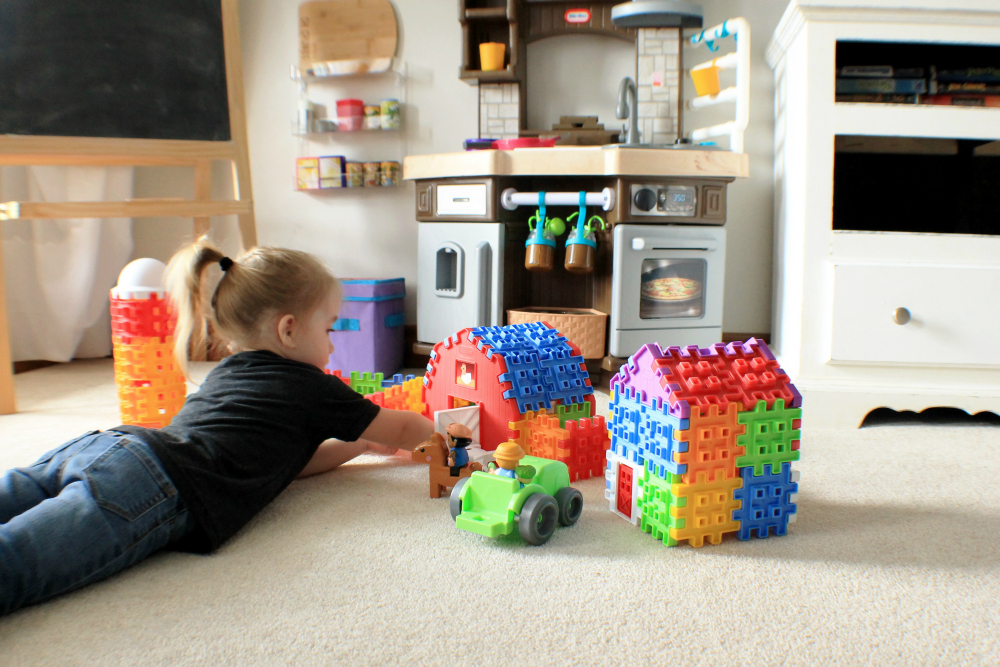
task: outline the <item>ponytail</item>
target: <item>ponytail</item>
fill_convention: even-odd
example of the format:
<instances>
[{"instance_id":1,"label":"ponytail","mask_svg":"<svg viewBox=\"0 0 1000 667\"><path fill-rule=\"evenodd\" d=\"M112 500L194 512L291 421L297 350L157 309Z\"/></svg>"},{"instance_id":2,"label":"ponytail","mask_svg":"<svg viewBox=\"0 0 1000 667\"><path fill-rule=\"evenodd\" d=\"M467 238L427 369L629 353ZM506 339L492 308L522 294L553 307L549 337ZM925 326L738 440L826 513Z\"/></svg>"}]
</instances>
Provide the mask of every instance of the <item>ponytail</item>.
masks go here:
<instances>
[{"instance_id":1,"label":"ponytail","mask_svg":"<svg viewBox=\"0 0 1000 667\"><path fill-rule=\"evenodd\" d=\"M227 258L203 236L190 246L179 251L171 260L167 269L167 287L178 318L173 339L176 359L186 374L189 359L202 360L207 350L210 330L229 343L251 349L259 344L273 316L288 313L298 316L314 308L332 292L339 295L339 285L336 280L316 257L302 251L267 247L251 249L235 260ZM207 268L219 262L224 275L208 299L204 286L204 275Z\"/></svg>"},{"instance_id":2,"label":"ponytail","mask_svg":"<svg viewBox=\"0 0 1000 667\"><path fill-rule=\"evenodd\" d=\"M213 318L206 311L203 293L204 271L212 264L218 262L225 256L208 241L207 236L202 236L196 242L176 253L170 261L166 272L168 292L177 316L177 321L174 336L174 351L176 359L187 375L189 357L195 360L205 359L209 327Z\"/></svg>"}]
</instances>

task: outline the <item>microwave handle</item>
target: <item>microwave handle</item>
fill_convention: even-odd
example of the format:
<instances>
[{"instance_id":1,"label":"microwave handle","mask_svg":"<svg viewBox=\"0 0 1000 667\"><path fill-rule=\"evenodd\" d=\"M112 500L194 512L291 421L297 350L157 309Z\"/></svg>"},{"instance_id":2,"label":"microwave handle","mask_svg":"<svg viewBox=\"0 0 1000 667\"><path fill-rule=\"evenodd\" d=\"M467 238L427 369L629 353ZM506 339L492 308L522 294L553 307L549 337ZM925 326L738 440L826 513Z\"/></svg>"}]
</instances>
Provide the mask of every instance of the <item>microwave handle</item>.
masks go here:
<instances>
[{"instance_id":1,"label":"microwave handle","mask_svg":"<svg viewBox=\"0 0 1000 667\"><path fill-rule=\"evenodd\" d=\"M489 242L483 241L476 246L477 263L479 270L478 311L479 326L490 326L491 308L492 301L491 296L491 248Z\"/></svg>"},{"instance_id":2,"label":"microwave handle","mask_svg":"<svg viewBox=\"0 0 1000 667\"><path fill-rule=\"evenodd\" d=\"M718 242L711 239L695 239L691 240L677 239L672 239L665 242L665 245L654 245L655 241L641 237L634 237L631 243L632 249L636 251L649 250L661 251L682 250L691 250L708 252L718 250Z\"/></svg>"}]
</instances>

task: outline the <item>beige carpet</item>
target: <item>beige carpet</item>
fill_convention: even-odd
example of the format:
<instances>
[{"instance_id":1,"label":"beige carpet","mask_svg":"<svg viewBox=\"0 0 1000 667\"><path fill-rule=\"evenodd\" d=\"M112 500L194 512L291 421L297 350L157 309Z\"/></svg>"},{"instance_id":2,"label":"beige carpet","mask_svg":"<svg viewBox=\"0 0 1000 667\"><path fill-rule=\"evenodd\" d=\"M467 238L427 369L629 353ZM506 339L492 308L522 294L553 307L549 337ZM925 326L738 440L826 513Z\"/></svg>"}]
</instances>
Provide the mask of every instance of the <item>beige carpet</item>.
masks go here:
<instances>
[{"instance_id":1,"label":"beige carpet","mask_svg":"<svg viewBox=\"0 0 1000 667\"><path fill-rule=\"evenodd\" d=\"M809 430L806 404L799 517L787 537L743 542L731 538L719 546L668 548L607 511L601 478L580 483L587 507L577 527L559 530L545 547L528 547L515 537L493 541L454 529L445 500L429 500L425 469L400 460L365 457L337 471L296 483L215 555L162 554L110 580L0 620L0 665L313 665L620 665L1000 665L1000 428L988 426L886 426L843 432ZM0 417L0 467L19 465L85 430L118 424L111 365L100 361L72 363L16 376L22 414Z\"/></svg>"}]
</instances>

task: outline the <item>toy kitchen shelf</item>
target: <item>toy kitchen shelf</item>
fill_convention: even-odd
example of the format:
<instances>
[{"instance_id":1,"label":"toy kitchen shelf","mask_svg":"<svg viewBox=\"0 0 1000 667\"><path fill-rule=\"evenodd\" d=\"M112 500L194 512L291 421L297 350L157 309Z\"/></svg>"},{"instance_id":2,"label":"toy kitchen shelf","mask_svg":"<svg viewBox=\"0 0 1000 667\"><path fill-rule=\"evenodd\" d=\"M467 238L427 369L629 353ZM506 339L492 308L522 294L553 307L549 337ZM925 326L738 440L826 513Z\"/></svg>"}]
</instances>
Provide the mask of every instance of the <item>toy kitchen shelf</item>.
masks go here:
<instances>
[{"instance_id":1,"label":"toy kitchen shelf","mask_svg":"<svg viewBox=\"0 0 1000 667\"><path fill-rule=\"evenodd\" d=\"M525 56L525 45L520 38L518 19L518 0L460 0L460 22L462 30L462 55L459 78L469 84L486 83L511 83L524 81L526 77ZM480 61L479 44L486 42L501 43L505 45L505 68L500 70L482 71Z\"/></svg>"}]
</instances>

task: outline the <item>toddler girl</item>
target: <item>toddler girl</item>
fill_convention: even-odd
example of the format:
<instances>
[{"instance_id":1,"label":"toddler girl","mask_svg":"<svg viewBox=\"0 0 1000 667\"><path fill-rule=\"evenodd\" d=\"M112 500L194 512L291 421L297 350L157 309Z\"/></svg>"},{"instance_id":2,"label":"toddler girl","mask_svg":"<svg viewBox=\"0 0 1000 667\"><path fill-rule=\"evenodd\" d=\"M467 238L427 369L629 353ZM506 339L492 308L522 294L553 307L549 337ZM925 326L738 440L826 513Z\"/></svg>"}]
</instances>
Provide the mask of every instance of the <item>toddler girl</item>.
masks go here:
<instances>
[{"instance_id":1,"label":"toddler girl","mask_svg":"<svg viewBox=\"0 0 1000 667\"><path fill-rule=\"evenodd\" d=\"M257 247L233 262L203 238L174 256L167 270L168 289L178 313L175 341L176 357L185 367L189 349L204 349L208 324L236 353L219 363L168 426L158 430L124 425L105 432L92 431L48 453L31 466L9 471L0 478L0 615L108 577L168 545L185 551L210 552L224 543L296 478L327 471L371 448L410 449L431 436L433 423L416 413L381 409L323 370L332 349L329 333L340 308L339 284L315 257L301 251ZM225 272L208 303L203 298L203 275L215 263Z\"/></svg>"}]
</instances>

